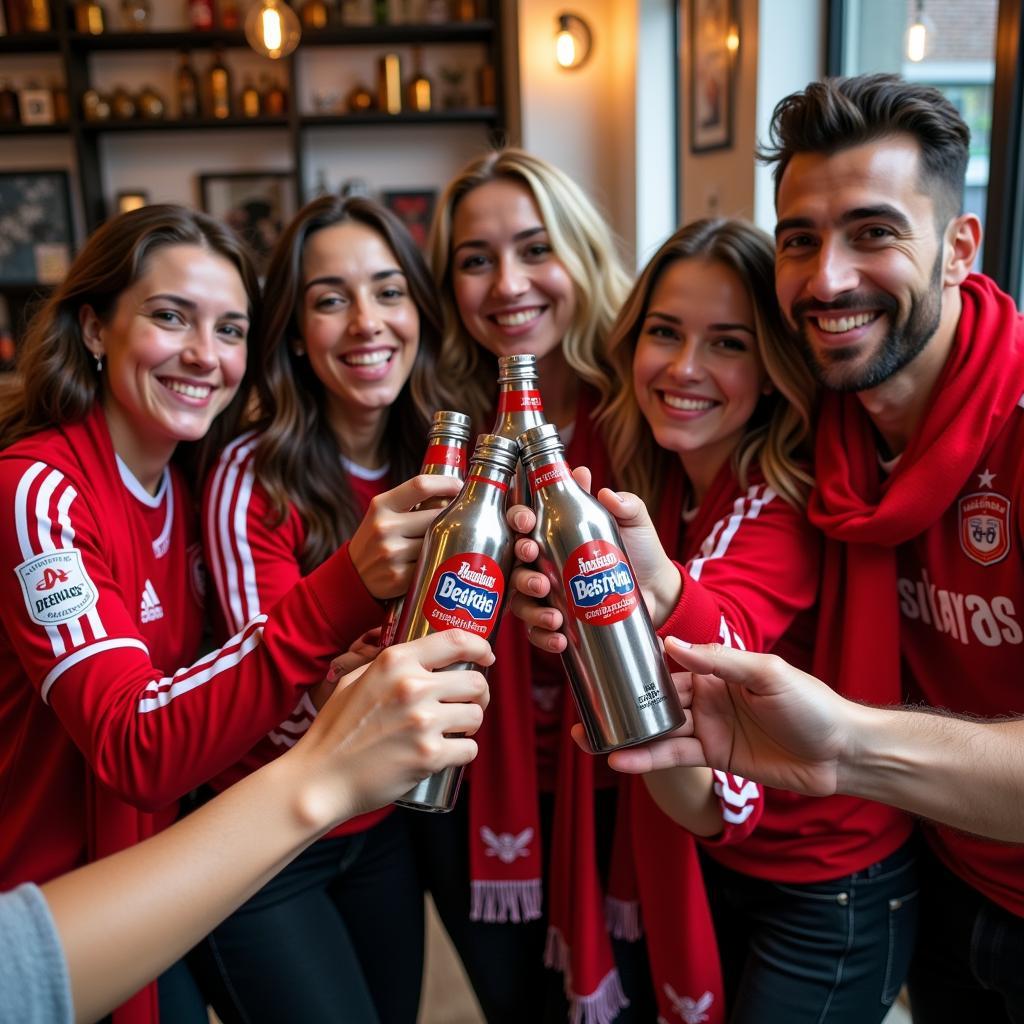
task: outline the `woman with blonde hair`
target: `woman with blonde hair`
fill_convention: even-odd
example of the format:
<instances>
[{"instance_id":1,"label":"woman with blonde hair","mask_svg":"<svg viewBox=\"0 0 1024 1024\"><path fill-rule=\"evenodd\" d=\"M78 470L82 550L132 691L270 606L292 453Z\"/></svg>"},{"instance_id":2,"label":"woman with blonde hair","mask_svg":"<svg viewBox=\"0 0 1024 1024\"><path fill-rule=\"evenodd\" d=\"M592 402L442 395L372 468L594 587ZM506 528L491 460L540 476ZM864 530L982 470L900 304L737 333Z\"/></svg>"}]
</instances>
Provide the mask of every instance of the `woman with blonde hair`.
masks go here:
<instances>
[{"instance_id":1,"label":"woman with blonde hair","mask_svg":"<svg viewBox=\"0 0 1024 1024\"><path fill-rule=\"evenodd\" d=\"M600 498L619 520L631 558L661 634L775 653L810 667L822 539L806 520L809 438L815 391L812 376L784 329L774 296L774 249L767 234L737 220L700 220L678 230L656 253L638 280L608 340L608 358L616 373L616 391L598 414L616 481L636 493L601 492ZM654 773L633 790L629 835L637 897L663 1016L669 1017L668 987L695 1002L705 995L706 1020L740 1022L853 1022L882 1020L905 972L915 919L903 908L915 885L906 816L888 807L845 797L811 799L780 791L767 791L759 822L754 784L701 768ZM725 1002L714 962L695 974L690 951L707 947L711 936L700 884L701 869L690 832L703 837L707 881L722 953ZM518 597L516 609L535 626L533 641L560 650L566 641L539 623L540 609ZM722 804L717 830L712 812L711 785ZM539 574L524 571L515 582L523 589ZM687 829L673 828L654 803Z\"/></svg>"},{"instance_id":2,"label":"woman with blonde hair","mask_svg":"<svg viewBox=\"0 0 1024 1024\"><path fill-rule=\"evenodd\" d=\"M570 972L566 949L585 944L595 922L575 912L580 905L573 867L581 846L607 871L616 805L616 779L608 770L594 775L590 760L576 753L568 734L574 714L560 659L530 647L520 625L509 617L502 626L490 681L503 698L492 705L479 765L468 778L468 793L446 819L415 821L423 874L489 1021L519 1022L538 1016L564 1017L566 997L578 1012L592 1012L631 999L633 1020L649 1021L653 1007L640 948L622 946L627 960L598 979ZM536 156L518 149L502 149L473 159L445 188L435 215L430 248L446 321L439 369L443 378L461 381L461 405L481 430L494 422L498 357L515 354L535 355L544 414L559 427L572 459L599 469L606 461L592 415L613 384L602 348L629 283L611 230L592 202L568 175ZM595 804L599 830L584 838L571 825L578 804Z\"/></svg>"},{"instance_id":3,"label":"woman with blonde hair","mask_svg":"<svg viewBox=\"0 0 1024 1024\"><path fill-rule=\"evenodd\" d=\"M385 488L418 473L433 412L443 404L436 371L442 319L426 263L405 227L389 210L368 198L323 196L306 205L288 225L272 255L266 282L267 303L257 387L260 419L224 449L204 491L204 537L225 636L275 604L297 581L315 571L337 548L361 544L360 520L376 521L385 543L412 563L435 512L410 512ZM210 935L203 961L217 976L210 990L223 1021L333 1021L343 1005L347 1021L413 1024L417 1014L423 959L423 899L404 817L387 808L346 822L306 851ZM238 763L210 783L217 792L275 758L308 730L316 711L307 697ZM450 498L459 486L449 479L439 492Z\"/></svg>"}]
</instances>

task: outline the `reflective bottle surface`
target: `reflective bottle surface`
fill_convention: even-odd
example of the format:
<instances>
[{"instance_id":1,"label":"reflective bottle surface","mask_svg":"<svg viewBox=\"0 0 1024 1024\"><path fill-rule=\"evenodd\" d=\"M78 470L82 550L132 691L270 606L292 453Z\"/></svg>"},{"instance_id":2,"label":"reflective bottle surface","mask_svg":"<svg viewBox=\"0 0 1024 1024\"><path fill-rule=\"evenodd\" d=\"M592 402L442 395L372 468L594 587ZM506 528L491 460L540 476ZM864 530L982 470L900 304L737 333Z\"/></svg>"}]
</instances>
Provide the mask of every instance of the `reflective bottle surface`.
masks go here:
<instances>
[{"instance_id":1,"label":"reflective bottle surface","mask_svg":"<svg viewBox=\"0 0 1024 1024\"><path fill-rule=\"evenodd\" d=\"M682 726L684 717L648 612L613 517L573 480L556 427L547 424L529 430L520 437L522 459L527 468L537 523L532 535L540 548L539 566L551 583L551 601L563 615L568 647L562 655L582 722L593 750L603 752L645 741Z\"/></svg>"},{"instance_id":2,"label":"reflective bottle surface","mask_svg":"<svg viewBox=\"0 0 1024 1024\"><path fill-rule=\"evenodd\" d=\"M420 473L430 475L450 476L462 481L465 475L468 443L470 439L470 418L462 413L441 410L434 413L432 424L428 436L427 447ZM405 597L398 597L388 603L387 613L381 630L380 647L386 647L393 643ZM419 509L442 508L449 503L444 497L425 501L419 505Z\"/></svg>"},{"instance_id":3,"label":"reflective bottle surface","mask_svg":"<svg viewBox=\"0 0 1024 1024\"><path fill-rule=\"evenodd\" d=\"M547 423L538 386L538 377L535 356L526 354L499 357L498 394L498 409L492 433L516 441L521 434L532 427ZM508 504L530 504L526 472L520 460L514 486Z\"/></svg>"},{"instance_id":4,"label":"reflective bottle surface","mask_svg":"<svg viewBox=\"0 0 1024 1024\"><path fill-rule=\"evenodd\" d=\"M489 434L479 436L462 491L433 523L427 533L395 635L396 644L409 641L456 626L493 641L499 622L513 559L513 538L504 514L506 495L517 463L518 447L515 441ZM423 811L448 811L454 806L464 769L456 766L427 777L396 803ZM448 668L471 669L478 667L469 663L457 663Z\"/></svg>"}]
</instances>

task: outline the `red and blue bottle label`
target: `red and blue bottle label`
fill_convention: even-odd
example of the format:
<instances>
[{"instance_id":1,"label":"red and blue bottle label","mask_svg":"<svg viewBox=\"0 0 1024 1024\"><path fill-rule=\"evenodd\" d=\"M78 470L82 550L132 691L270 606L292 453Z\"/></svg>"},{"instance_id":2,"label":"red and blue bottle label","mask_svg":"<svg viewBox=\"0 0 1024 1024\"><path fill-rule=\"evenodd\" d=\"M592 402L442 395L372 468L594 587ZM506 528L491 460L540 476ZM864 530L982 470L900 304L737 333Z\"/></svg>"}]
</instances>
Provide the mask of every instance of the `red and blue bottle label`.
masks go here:
<instances>
[{"instance_id":1,"label":"red and blue bottle label","mask_svg":"<svg viewBox=\"0 0 1024 1024\"><path fill-rule=\"evenodd\" d=\"M571 553L564 564L562 573L568 608L577 620L589 625L605 626L619 622L629 617L638 606L639 595L630 565L624 553L612 543L602 540L594 540L581 545Z\"/></svg>"},{"instance_id":2,"label":"red and blue bottle label","mask_svg":"<svg viewBox=\"0 0 1024 1024\"><path fill-rule=\"evenodd\" d=\"M454 627L461 628L485 638L489 637L496 624L505 588L505 580L497 563L487 555L476 553L461 553L450 556L437 568L431 581L423 607L423 614L432 627L438 631Z\"/></svg>"}]
</instances>

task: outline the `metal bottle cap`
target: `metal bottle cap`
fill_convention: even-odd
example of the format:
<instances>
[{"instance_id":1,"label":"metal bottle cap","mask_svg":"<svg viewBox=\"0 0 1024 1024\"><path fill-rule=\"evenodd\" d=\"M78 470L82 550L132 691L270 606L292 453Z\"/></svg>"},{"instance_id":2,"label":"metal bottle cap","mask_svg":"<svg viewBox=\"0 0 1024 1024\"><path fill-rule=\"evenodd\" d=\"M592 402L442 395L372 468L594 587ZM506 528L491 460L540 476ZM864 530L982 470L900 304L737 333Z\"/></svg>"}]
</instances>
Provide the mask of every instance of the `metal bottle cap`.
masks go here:
<instances>
[{"instance_id":1,"label":"metal bottle cap","mask_svg":"<svg viewBox=\"0 0 1024 1024\"><path fill-rule=\"evenodd\" d=\"M447 410L439 410L434 413L430 433L443 433L454 436L463 441L468 442L471 436L471 421L469 416L458 412Z\"/></svg>"},{"instance_id":2,"label":"metal bottle cap","mask_svg":"<svg viewBox=\"0 0 1024 1024\"><path fill-rule=\"evenodd\" d=\"M536 357L531 354L516 354L499 357L498 361L499 367L498 384L510 383L525 380L535 380L537 376Z\"/></svg>"},{"instance_id":3,"label":"metal bottle cap","mask_svg":"<svg viewBox=\"0 0 1024 1024\"><path fill-rule=\"evenodd\" d=\"M521 457L524 463L531 464L535 460L545 455L564 450L564 445L559 434L557 426L551 423L546 423L530 428L519 435L518 440L521 451Z\"/></svg>"},{"instance_id":4,"label":"metal bottle cap","mask_svg":"<svg viewBox=\"0 0 1024 1024\"><path fill-rule=\"evenodd\" d=\"M471 460L471 464L479 463L509 475L515 472L519 454L519 446L516 441L494 434L479 434Z\"/></svg>"}]
</instances>

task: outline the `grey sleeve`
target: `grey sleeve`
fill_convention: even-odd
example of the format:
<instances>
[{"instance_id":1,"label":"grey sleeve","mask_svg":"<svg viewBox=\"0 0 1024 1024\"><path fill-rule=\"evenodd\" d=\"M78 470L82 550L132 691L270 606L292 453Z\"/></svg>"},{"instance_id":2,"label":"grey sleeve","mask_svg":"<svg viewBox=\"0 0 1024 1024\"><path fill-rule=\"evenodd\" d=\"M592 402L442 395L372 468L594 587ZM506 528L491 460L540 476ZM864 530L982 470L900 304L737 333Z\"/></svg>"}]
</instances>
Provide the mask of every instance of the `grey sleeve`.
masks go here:
<instances>
[{"instance_id":1,"label":"grey sleeve","mask_svg":"<svg viewBox=\"0 0 1024 1024\"><path fill-rule=\"evenodd\" d=\"M74 1020L69 978L64 954L54 922L40 888L27 882L12 891L0 895L0 1024L65 1024Z\"/></svg>"}]
</instances>

